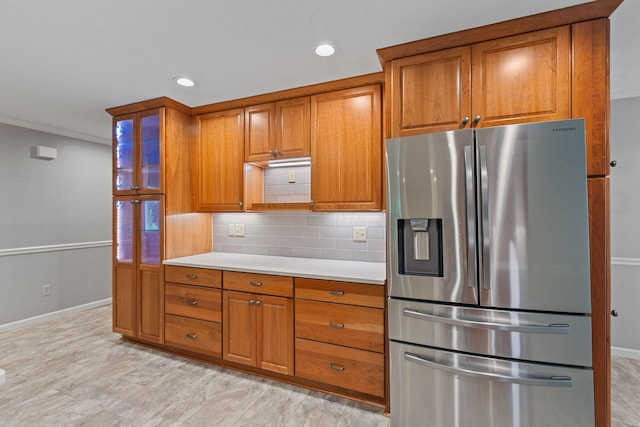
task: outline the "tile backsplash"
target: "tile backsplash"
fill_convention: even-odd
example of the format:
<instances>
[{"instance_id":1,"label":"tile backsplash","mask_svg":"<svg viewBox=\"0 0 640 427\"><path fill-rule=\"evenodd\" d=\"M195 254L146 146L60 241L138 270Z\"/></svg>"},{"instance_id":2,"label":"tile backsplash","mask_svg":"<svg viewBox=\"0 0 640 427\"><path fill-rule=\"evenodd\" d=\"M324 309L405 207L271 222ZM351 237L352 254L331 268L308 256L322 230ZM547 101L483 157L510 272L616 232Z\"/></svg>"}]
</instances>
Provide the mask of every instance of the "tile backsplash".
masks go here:
<instances>
[{"instance_id":1,"label":"tile backsplash","mask_svg":"<svg viewBox=\"0 0 640 427\"><path fill-rule=\"evenodd\" d=\"M385 262L385 216L384 212L348 213L319 213L290 211L284 212L278 211L261 213L222 213L213 215L213 250L217 252L225 252L345 260L376 262ZM353 227L366 227L366 242L356 242L352 240ZM229 224L244 224L244 236L229 236Z\"/></svg>"}]
</instances>

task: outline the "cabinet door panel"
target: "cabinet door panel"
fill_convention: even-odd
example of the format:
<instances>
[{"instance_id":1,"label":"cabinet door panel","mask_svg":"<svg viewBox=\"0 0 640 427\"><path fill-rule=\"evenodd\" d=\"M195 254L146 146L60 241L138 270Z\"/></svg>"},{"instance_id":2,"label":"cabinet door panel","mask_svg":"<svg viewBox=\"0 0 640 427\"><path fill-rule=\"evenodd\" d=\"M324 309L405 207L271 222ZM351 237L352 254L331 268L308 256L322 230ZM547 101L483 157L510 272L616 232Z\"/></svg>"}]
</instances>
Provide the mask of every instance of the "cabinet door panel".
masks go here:
<instances>
[{"instance_id":1,"label":"cabinet door panel","mask_svg":"<svg viewBox=\"0 0 640 427\"><path fill-rule=\"evenodd\" d=\"M245 161L260 161L275 158L271 153L275 150L275 103L263 104L244 108L245 132Z\"/></svg>"},{"instance_id":2,"label":"cabinet door panel","mask_svg":"<svg viewBox=\"0 0 640 427\"><path fill-rule=\"evenodd\" d=\"M311 100L312 131L311 144L311 192L315 210L381 210L382 164L382 150L380 88L379 84L364 87L333 92L313 96Z\"/></svg>"},{"instance_id":3,"label":"cabinet door panel","mask_svg":"<svg viewBox=\"0 0 640 427\"><path fill-rule=\"evenodd\" d=\"M204 115L197 118L197 154L196 159L197 209L205 211L241 211L244 191L244 117L242 108L223 112Z\"/></svg>"},{"instance_id":4,"label":"cabinet door panel","mask_svg":"<svg viewBox=\"0 0 640 427\"><path fill-rule=\"evenodd\" d=\"M223 338L223 358L235 362L256 367L257 361L256 328L256 314L255 305L249 301L255 301L255 296L253 295L240 292L224 291L223 296L223 314L224 318L223 325L224 329Z\"/></svg>"},{"instance_id":5,"label":"cabinet door panel","mask_svg":"<svg viewBox=\"0 0 640 427\"><path fill-rule=\"evenodd\" d=\"M164 116L164 109L159 112L157 111L146 113L140 115L140 183L141 191L155 190L159 191L163 188L162 184L163 156L161 140L163 140Z\"/></svg>"},{"instance_id":6,"label":"cabinet door panel","mask_svg":"<svg viewBox=\"0 0 640 427\"><path fill-rule=\"evenodd\" d=\"M310 155L310 97L299 98L282 101L276 103L276 148L279 158L306 157Z\"/></svg>"},{"instance_id":7,"label":"cabinet door panel","mask_svg":"<svg viewBox=\"0 0 640 427\"><path fill-rule=\"evenodd\" d=\"M293 300L287 298L258 295L256 300L260 302L258 306L258 353L259 367L267 370L289 375L293 375L293 354L294 348L293 335Z\"/></svg>"},{"instance_id":8,"label":"cabinet door panel","mask_svg":"<svg viewBox=\"0 0 640 427\"><path fill-rule=\"evenodd\" d=\"M113 193L124 193L131 191L135 178L134 173L137 156L137 146L134 142L134 136L136 133L136 128L133 115L114 119L113 132L113 180Z\"/></svg>"},{"instance_id":9,"label":"cabinet door panel","mask_svg":"<svg viewBox=\"0 0 640 427\"><path fill-rule=\"evenodd\" d=\"M392 61L392 136L396 137L422 133L450 130L464 127L463 118L471 115L470 87L471 71L469 45L396 60Z\"/></svg>"},{"instance_id":10,"label":"cabinet door panel","mask_svg":"<svg viewBox=\"0 0 640 427\"><path fill-rule=\"evenodd\" d=\"M133 264L115 264L114 270L113 287L113 331L126 336L136 336L137 312L136 307L137 295L135 283L135 272Z\"/></svg>"},{"instance_id":11,"label":"cabinet door panel","mask_svg":"<svg viewBox=\"0 0 640 427\"><path fill-rule=\"evenodd\" d=\"M481 43L472 46L472 114L482 116L477 126L481 127L540 121L565 119L571 117L571 44L569 27L565 26Z\"/></svg>"},{"instance_id":12,"label":"cabinet door panel","mask_svg":"<svg viewBox=\"0 0 640 427\"><path fill-rule=\"evenodd\" d=\"M138 313L139 311L138 334L139 338L159 343L164 343L163 331L164 319L164 290L161 272L161 268L157 266L141 266L139 277L139 296Z\"/></svg>"}]
</instances>

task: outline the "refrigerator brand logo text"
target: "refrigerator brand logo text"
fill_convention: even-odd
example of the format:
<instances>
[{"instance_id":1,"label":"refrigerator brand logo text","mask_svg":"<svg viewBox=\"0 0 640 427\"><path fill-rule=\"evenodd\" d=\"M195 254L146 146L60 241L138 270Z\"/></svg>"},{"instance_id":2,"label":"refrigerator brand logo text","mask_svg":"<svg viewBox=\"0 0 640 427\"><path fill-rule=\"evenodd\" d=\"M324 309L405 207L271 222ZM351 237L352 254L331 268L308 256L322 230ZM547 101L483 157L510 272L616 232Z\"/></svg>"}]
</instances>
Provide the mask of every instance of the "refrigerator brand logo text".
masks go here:
<instances>
[{"instance_id":1,"label":"refrigerator brand logo text","mask_svg":"<svg viewBox=\"0 0 640 427\"><path fill-rule=\"evenodd\" d=\"M578 129L575 127L562 127L558 128L555 128L551 131L556 132L564 132L575 131Z\"/></svg>"}]
</instances>

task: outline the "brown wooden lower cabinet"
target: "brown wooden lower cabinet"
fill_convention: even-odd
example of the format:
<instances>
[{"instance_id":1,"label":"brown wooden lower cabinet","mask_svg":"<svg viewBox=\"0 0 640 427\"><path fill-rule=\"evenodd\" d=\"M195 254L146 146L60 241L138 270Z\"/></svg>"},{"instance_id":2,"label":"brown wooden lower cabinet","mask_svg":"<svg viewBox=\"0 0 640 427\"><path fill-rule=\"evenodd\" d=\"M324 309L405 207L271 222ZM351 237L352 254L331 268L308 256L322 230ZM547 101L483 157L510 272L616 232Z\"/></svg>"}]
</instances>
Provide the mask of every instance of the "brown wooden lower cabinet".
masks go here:
<instances>
[{"instance_id":1,"label":"brown wooden lower cabinet","mask_svg":"<svg viewBox=\"0 0 640 427\"><path fill-rule=\"evenodd\" d=\"M224 290L223 302L224 323L223 346L223 358L230 361L287 375L293 375L293 300L288 298Z\"/></svg>"},{"instance_id":2,"label":"brown wooden lower cabinet","mask_svg":"<svg viewBox=\"0 0 640 427\"><path fill-rule=\"evenodd\" d=\"M296 376L379 397L384 397L384 354L296 338Z\"/></svg>"},{"instance_id":3,"label":"brown wooden lower cabinet","mask_svg":"<svg viewBox=\"0 0 640 427\"><path fill-rule=\"evenodd\" d=\"M125 338L171 352L236 369L378 405L386 404L385 307L385 287L379 285L216 270L191 267L164 266L164 293L157 299L163 301L164 343L158 343L135 335ZM122 333L127 332L125 325L136 325L121 312ZM134 318L136 313L132 309L129 317Z\"/></svg>"},{"instance_id":4,"label":"brown wooden lower cabinet","mask_svg":"<svg viewBox=\"0 0 640 427\"><path fill-rule=\"evenodd\" d=\"M221 338L222 332L222 327L220 323L206 321L167 314L165 317L165 343L170 346L181 348L189 351L215 357L221 357L222 342Z\"/></svg>"}]
</instances>

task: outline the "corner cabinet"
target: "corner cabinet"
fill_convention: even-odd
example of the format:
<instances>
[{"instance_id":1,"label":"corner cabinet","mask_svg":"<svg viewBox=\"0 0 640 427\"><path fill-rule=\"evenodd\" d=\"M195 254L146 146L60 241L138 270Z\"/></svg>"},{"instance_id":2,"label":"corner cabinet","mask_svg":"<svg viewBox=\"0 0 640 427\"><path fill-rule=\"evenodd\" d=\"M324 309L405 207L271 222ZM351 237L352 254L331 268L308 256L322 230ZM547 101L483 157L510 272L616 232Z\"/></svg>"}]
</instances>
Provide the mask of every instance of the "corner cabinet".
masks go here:
<instances>
[{"instance_id":1,"label":"corner cabinet","mask_svg":"<svg viewBox=\"0 0 640 427\"><path fill-rule=\"evenodd\" d=\"M106 109L113 117L113 240L112 283L113 305L113 330L128 338L154 343L164 343L164 270L161 265L164 259L190 255L211 251L211 241L201 237L211 234L211 214L192 213L191 178L192 160L191 121L190 108L164 97Z\"/></svg>"},{"instance_id":2,"label":"corner cabinet","mask_svg":"<svg viewBox=\"0 0 640 427\"><path fill-rule=\"evenodd\" d=\"M196 155L195 159L196 171L196 209L202 211L242 211L244 204L244 109L236 109L203 115L196 117Z\"/></svg>"},{"instance_id":3,"label":"corner cabinet","mask_svg":"<svg viewBox=\"0 0 640 427\"><path fill-rule=\"evenodd\" d=\"M363 211L382 210L382 125L381 88L379 84L360 87L311 96L311 189L312 209L316 211L338 211L342 210Z\"/></svg>"}]
</instances>

